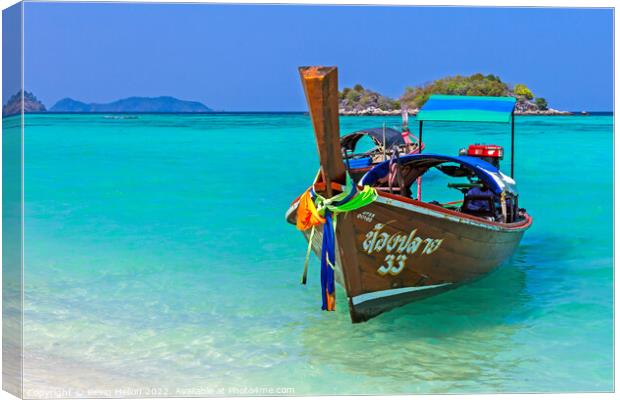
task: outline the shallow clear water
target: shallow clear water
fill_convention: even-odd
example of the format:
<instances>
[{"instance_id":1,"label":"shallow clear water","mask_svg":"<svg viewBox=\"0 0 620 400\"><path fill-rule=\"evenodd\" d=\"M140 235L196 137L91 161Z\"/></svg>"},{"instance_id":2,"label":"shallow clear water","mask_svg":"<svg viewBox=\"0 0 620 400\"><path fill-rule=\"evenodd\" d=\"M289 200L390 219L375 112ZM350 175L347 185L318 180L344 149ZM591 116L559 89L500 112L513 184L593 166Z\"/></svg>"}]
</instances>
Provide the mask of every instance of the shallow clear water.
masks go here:
<instances>
[{"instance_id":1,"label":"shallow clear water","mask_svg":"<svg viewBox=\"0 0 620 400\"><path fill-rule=\"evenodd\" d=\"M112 119L99 115L27 115L25 139L25 392L37 397L54 395L37 389L95 390L77 395L106 395L119 388L158 388L154 395L182 395L193 389L198 394L231 394L244 388L292 388L295 394L512 392L553 391L607 391L613 389L612 264L612 197L613 117L517 117L516 172L521 204L535 219L513 258L494 273L474 284L389 312L363 324L351 325L342 290L336 313L321 312L317 260L312 260L307 288L298 284L307 247L301 234L283 220L290 201L309 185L317 170L317 158L309 118L304 115L213 115L141 115L136 119ZM427 123L424 134L427 151L456 154L458 149L476 141L508 145L510 128L500 125ZM341 131L400 123L397 117L344 117ZM433 187L426 188L424 196L436 196ZM509 170L509 157L502 164Z\"/></svg>"}]
</instances>

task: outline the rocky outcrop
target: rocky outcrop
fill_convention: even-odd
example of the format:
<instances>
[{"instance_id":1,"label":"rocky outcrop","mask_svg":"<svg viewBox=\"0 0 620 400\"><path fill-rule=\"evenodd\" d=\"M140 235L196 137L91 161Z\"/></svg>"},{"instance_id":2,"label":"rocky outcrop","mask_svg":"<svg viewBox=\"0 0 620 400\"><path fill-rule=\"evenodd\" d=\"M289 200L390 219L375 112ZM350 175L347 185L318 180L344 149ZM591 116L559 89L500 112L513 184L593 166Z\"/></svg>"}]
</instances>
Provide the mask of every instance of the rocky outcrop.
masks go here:
<instances>
[{"instance_id":1,"label":"rocky outcrop","mask_svg":"<svg viewBox=\"0 0 620 400\"><path fill-rule=\"evenodd\" d=\"M547 115L551 116L560 115L570 115L574 114L568 111L562 111L550 108L546 109L548 110L541 110L537 109L535 110L515 111L515 115Z\"/></svg>"},{"instance_id":2,"label":"rocky outcrop","mask_svg":"<svg viewBox=\"0 0 620 400\"><path fill-rule=\"evenodd\" d=\"M515 107L515 115L570 115L573 113L566 111L562 111L551 108L546 107L546 101L544 109L540 106L534 102L522 97L517 96L517 103Z\"/></svg>"},{"instance_id":3,"label":"rocky outcrop","mask_svg":"<svg viewBox=\"0 0 620 400\"><path fill-rule=\"evenodd\" d=\"M401 109L389 110L382 110L378 108L370 107L365 109L355 110L351 110L339 109L339 114L346 116L396 116L401 115ZM550 108L546 110L533 109L515 110L515 115L530 115L551 116L572 115L573 113L566 111L562 111ZM407 111L409 115L414 116L419 112L419 109L411 109Z\"/></svg>"},{"instance_id":4,"label":"rocky outcrop","mask_svg":"<svg viewBox=\"0 0 620 400\"><path fill-rule=\"evenodd\" d=\"M346 115L393 115L400 114L400 104L398 101L382 95L374 91L365 88L361 85L357 84L352 88L345 87L342 92L339 92L339 106L340 112Z\"/></svg>"},{"instance_id":5,"label":"rocky outcrop","mask_svg":"<svg viewBox=\"0 0 620 400\"><path fill-rule=\"evenodd\" d=\"M339 109L339 115L360 116L382 116L380 115L389 116L396 116L401 115L402 111L401 109L383 110L379 108L375 107L369 107L361 109L349 110L342 108ZM412 110L408 110L408 115L416 115L419 109L414 109Z\"/></svg>"},{"instance_id":6,"label":"rocky outcrop","mask_svg":"<svg viewBox=\"0 0 620 400\"><path fill-rule=\"evenodd\" d=\"M24 91L20 91L10 97L6 104L3 106L2 115L4 117L12 115L21 114L22 110L22 97L23 99L23 108L25 113L46 112L46 106L37 99L35 95L30 92Z\"/></svg>"}]
</instances>

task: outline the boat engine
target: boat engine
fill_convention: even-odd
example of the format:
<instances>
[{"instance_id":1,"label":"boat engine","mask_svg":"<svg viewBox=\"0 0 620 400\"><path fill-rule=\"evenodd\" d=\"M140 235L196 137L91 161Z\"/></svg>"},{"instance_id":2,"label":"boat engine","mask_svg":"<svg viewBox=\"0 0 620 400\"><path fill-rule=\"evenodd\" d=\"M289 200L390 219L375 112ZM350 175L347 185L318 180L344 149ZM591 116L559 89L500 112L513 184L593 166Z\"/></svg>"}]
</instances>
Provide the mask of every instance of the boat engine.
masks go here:
<instances>
[{"instance_id":1,"label":"boat engine","mask_svg":"<svg viewBox=\"0 0 620 400\"><path fill-rule=\"evenodd\" d=\"M502 160L504 155L504 151L502 146L497 145L477 144L472 144L466 149L462 149L459 151L459 155L463 155L475 157L480 158L488 162L494 166L499 169L500 160Z\"/></svg>"}]
</instances>

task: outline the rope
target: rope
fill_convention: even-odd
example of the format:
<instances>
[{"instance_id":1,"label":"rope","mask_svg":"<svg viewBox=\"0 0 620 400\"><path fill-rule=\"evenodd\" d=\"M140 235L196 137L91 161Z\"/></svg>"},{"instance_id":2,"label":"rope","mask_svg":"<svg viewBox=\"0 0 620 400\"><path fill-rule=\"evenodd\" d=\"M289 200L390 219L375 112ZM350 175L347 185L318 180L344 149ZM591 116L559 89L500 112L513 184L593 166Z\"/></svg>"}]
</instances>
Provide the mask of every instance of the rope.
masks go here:
<instances>
[{"instance_id":1,"label":"rope","mask_svg":"<svg viewBox=\"0 0 620 400\"><path fill-rule=\"evenodd\" d=\"M316 228L312 226L310 234L308 241L308 245L304 264L304 268L301 282L304 286L305 285L307 281L307 274L309 262L310 255L312 247L312 243Z\"/></svg>"}]
</instances>

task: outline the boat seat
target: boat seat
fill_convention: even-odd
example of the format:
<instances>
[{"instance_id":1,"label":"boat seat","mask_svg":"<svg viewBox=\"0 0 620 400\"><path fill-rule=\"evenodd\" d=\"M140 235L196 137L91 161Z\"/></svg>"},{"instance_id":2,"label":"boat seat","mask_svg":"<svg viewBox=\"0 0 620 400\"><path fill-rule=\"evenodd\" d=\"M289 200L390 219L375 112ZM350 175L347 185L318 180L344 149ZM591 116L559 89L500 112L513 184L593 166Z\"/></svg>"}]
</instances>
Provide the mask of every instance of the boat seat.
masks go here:
<instances>
[{"instance_id":1,"label":"boat seat","mask_svg":"<svg viewBox=\"0 0 620 400\"><path fill-rule=\"evenodd\" d=\"M471 215L481 217L495 217L497 213L493 196L466 196L461 207L461 212ZM483 201L488 203L486 209L479 209L471 204L474 201Z\"/></svg>"}]
</instances>

